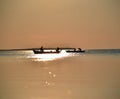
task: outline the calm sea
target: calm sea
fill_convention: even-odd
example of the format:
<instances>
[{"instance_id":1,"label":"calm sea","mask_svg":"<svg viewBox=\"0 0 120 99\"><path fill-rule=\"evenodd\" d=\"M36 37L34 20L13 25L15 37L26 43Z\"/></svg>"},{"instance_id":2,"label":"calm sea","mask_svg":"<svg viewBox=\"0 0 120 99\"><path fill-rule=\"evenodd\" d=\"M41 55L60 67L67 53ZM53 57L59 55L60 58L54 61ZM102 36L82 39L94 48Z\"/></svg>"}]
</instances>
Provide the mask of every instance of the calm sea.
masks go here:
<instances>
[{"instance_id":1,"label":"calm sea","mask_svg":"<svg viewBox=\"0 0 120 99\"><path fill-rule=\"evenodd\" d=\"M120 99L120 49L107 49L103 50L101 49L99 50L88 50L87 49L85 53L77 54L73 54L67 53L63 51L59 54L40 54L34 55L32 51L28 50L24 51L0 51L0 99Z\"/></svg>"}]
</instances>

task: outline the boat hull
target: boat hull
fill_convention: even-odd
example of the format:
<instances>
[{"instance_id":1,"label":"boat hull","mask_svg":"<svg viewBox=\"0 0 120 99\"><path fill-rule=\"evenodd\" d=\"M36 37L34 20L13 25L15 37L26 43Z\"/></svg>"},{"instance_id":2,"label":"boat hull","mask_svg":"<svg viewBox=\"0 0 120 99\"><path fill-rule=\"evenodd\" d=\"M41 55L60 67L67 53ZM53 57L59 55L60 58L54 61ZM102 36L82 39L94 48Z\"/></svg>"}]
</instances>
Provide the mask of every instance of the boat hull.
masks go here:
<instances>
[{"instance_id":1,"label":"boat hull","mask_svg":"<svg viewBox=\"0 0 120 99\"><path fill-rule=\"evenodd\" d=\"M59 52L55 52L49 51L51 52L45 52L37 51L33 50L34 54L52 54L61 53L58 51Z\"/></svg>"},{"instance_id":2,"label":"boat hull","mask_svg":"<svg viewBox=\"0 0 120 99\"><path fill-rule=\"evenodd\" d=\"M84 53L86 51L82 50L84 51L65 51L68 53Z\"/></svg>"}]
</instances>

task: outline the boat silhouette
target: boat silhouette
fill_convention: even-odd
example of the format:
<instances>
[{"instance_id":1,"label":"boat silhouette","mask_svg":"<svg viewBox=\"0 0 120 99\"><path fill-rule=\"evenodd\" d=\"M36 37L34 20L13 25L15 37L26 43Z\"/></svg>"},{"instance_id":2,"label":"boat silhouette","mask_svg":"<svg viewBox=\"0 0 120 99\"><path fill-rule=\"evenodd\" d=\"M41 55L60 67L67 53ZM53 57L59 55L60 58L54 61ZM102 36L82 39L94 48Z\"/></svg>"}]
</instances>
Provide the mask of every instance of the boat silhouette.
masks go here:
<instances>
[{"instance_id":1,"label":"boat silhouette","mask_svg":"<svg viewBox=\"0 0 120 99\"><path fill-rule=\"evenodd\" d=\"M46 52L38 50L33 50L34 54L49 54L60 53L60 51L46 51Z\"/></svg>"},{"instance_id":2,"label":"boat silhouette","mask_svg":"<svg viewBox=\"0 0 120 99\"><path fill-rule=\"evenodd\" d=\"M82 48L78 48L78 50L74 49L75 50L68 50L65 52L70 53L84 53L86 51L81 49Z\"/></svg>"},{"instance_id":3,"label":"boat silhouette","mask_svg":"<svg viewBox=\"0 0 120 99\"><path fill-rule=\"evenodd\" d=\"M33 49L34 54L51 54L60 53L60 51L58 47L57 46L56 50L44 50L44 48L42 46L39 50L37 49Z\"/></svg>"}]
</instances>

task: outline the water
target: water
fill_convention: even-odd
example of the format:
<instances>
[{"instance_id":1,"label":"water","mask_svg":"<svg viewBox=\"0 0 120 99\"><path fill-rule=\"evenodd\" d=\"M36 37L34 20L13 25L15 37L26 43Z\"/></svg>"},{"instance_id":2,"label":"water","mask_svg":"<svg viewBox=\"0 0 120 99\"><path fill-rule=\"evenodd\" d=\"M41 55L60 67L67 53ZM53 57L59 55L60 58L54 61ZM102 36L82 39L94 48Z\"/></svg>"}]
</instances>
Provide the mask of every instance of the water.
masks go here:
<instances>
[{"instance_id":1,"label":"water","mask_svg":"<svg viewBox=\"0 0 120 99\"><path fill-rule=\"evenodd\" d=\"M111 50L108 49L104 50L87 50L86 53L76 54L68 54L63 51L60 55L55 54L53 55L34 55L32 51L0 51L0 99L120 99L120 50L118 49L113 49Z\"/></svg>"}]
</instances>

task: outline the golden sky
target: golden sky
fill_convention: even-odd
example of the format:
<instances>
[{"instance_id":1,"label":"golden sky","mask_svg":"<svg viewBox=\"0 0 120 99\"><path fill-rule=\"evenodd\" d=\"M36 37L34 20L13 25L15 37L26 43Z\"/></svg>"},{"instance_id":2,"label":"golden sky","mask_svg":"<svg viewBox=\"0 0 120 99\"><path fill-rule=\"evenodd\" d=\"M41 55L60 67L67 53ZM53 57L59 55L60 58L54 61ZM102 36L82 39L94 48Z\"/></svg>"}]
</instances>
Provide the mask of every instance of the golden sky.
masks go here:
<instances>
[{"instance_id":1,"label":"golden sky","mask_svg":"<svg viewBox=\"0 0 120 99\"><path fill-rule=\"evenodd\" d=\"M120 48L120 1L118 0L0 0L0 49L9 48L24 48L39 47L43 45L45 47L80 47L85 49L94 48Z\"/></svg>"}]
</instances>

